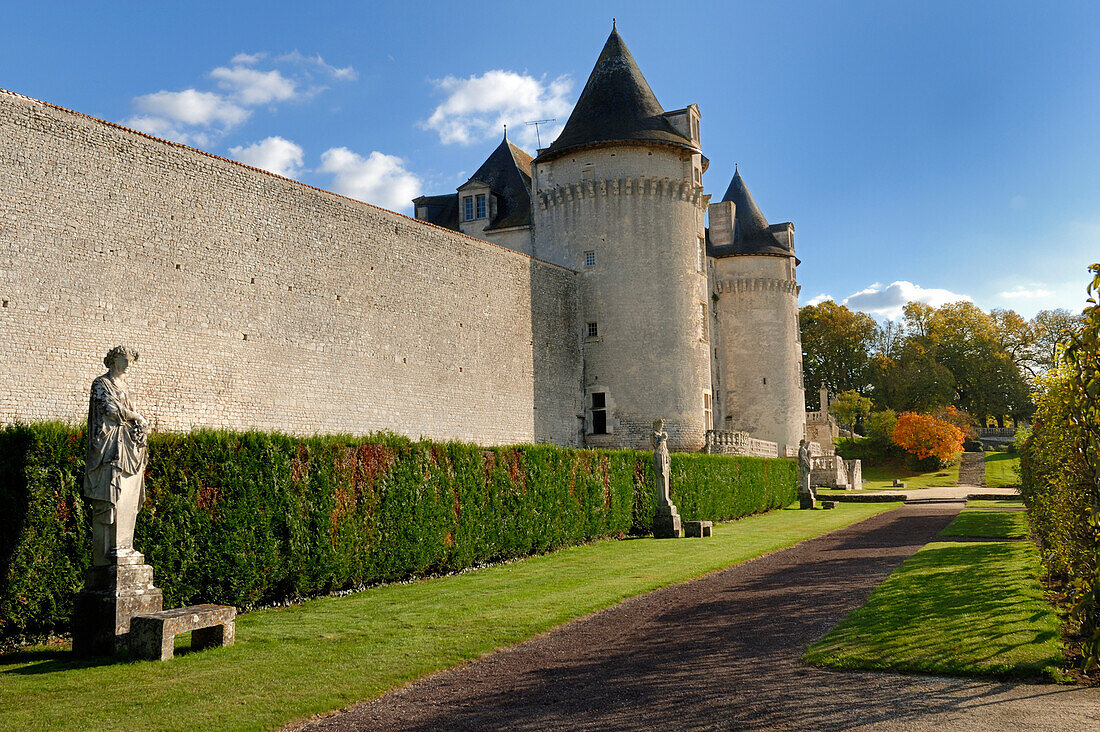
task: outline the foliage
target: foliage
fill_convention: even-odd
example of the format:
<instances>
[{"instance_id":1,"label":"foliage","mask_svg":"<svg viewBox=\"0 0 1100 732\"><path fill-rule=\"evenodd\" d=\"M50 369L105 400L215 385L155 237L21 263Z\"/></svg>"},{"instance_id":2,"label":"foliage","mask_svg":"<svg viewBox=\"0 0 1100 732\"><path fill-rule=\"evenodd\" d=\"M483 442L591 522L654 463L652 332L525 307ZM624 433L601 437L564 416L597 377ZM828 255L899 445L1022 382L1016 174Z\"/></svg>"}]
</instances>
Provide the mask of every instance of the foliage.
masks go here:
<instances>
[{"instance_id":1,"label":"foliage","mask_svg":"<svg viewBox=\"0 0 1100 732\"><path fill-rule=\"evenodd\" d=\"M904 450L921 460L935 458L941 465L946 464L961 450L964 437L961 431L953 425L933 416L911 412L904 412L899 417L893 435L894 441Z\"/></svg>"},{"instance_id":2,"label":"foliage","mask_svg":"<svg viewBox=\"0 0 1100 732\"><path fill-rule=\"evenodd\" d=\"M864 606L852 612L804 655L805 661L836 668L855 668L1011 678L1038 676L1054 679L1060 678L1061 651L1058 637L1059 619L1045 599L1037 578L1038 560L1036 549L1030 542L929 543L906 561L877 588Z\"/></svg>"},{"instance_id":3,"label":"foliage","mask_svg":"<svg viewBox=\"0 0 1100 732\"><path fill-rule=\"evenodd\" d=\"M168 607L213 601L245 608L375 583L457 571L474 565L536 554L600 537L649 532L655 499L649 452L577 450L544 445L484 448L472 444L413 441L397 435L293 437L277 433L198 430L185 434L152 434L146 475L147 501L138 520L135 543L154 567ZM9 426L0 431L0 636L64 629L90 560L90 514L82 494L83 431L57 423ZM675 453L672 463L672 492L684 518L731 519L784 505L794 499L797 468L793 461Z\"/></svg>"},{"instance_id":4,"label":"foliage","mask_svg":"<svg viewBox=\"0 0 1100 732\"><path fill-rule=\"evenodd\" d=\"M828 300L799 309L799 318L803 351L803 366L807 397L807 409L819 406L808 401L821 383L834 393L852 390L862 393L867 390L870 365L870 352L877 333L877 326L872 317L860 312L854 312L845 306Z\"/></svg>"},{"instance_id":5,"label":"foliage","mask_svg":"<svg viewBox=\"0 0 1100 732\"><path fill-rule=\"evenodd\" d=\"M867 434L867 438L883 449L897 445L893 441L893 433L898 421L898 417L895 411L890 409L872 412L865 421Z\"/></svg>"},{"instance_id":6,"label":"foliage","mask_svg":"<svg viewBox=\"0 0 1100 732\"><path fill-rule=\"evenodd\" d=\"M385 584L343 597L325 597L289 607L249 613L238 618L235 645L207 652L179 654L174 661L103 664L78 658L54 645L0 656L0 727L6 730L233 731L274 729L381 694L430 673L456 666L631 597L757 557L894 508L899 504L843 504L833 511L781 510L714 527L714 537L704 540L663 540L599 541L520 561L422 581Z\"/></svg>"},{"instance_id":7,"label":"foliage","mask_svg":"<svg viewBox=\"0 0 1100 732\"><path fill-rule=\"evenodd\" d=\"M840 423L849 426L850 439L854 439L855 425L859 420L868 416L871 411L871 399L862 396L854 390L849 390L839 394L829 406L829 411L837 418Z\"/></svg>"},{"instance_id":8,"label":"foliage","mask_svg":"<svg viewBox=\"0 0 1100 732\"><path fill-rule=\"evenodd\" d=\"M1035 423L1021 450L1022 491L1034 531L1042 547L1045 564L1053 579L1065 583L1070 613L1082 645L1085 669L1093 669L1100 665L1100 306L1096 305L1100 290L1100 264L1089 267L1093 276L1088 288L1090 294L1080 329L1067 337L1062 365L1038 381L1039 395Z\"/></svg>"}]
</instances>

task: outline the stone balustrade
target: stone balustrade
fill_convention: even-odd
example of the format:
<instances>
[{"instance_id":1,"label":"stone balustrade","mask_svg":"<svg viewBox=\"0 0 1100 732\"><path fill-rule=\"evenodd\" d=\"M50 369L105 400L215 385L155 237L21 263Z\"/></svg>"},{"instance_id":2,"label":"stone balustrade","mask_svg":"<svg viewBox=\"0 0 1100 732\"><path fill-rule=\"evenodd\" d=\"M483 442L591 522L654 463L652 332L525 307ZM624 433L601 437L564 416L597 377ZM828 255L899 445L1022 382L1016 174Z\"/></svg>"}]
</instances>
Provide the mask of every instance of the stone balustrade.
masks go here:
<instances>
[{"instance_id":1,"label":"stone balustrade","mask_svg":"<svg viewBox=\"0 0 1100 732\"><path fill-rule=\"evenodd\" d=\"M709 430L706 434L705 452L711 454L734 455L774 458L779 456L778 444L774 442L750 437L747 433L739 431L715 430Z\"/></svg>"}]
</instances>

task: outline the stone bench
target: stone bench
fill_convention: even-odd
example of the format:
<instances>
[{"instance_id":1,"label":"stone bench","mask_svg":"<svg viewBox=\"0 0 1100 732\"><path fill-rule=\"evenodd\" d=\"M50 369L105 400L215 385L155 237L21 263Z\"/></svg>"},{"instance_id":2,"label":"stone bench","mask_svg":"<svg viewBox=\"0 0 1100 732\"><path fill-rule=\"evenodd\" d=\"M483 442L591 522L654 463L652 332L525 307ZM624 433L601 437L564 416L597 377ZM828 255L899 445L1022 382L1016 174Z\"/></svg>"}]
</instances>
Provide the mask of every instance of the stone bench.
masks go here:
<instances>
[{"instance_id":1,"label":"stone bench","mask_svg":"<svg viewBox=\"0 0 1100 732\"><path fill-rule=\"evenodd\" d=\"M133 616L130 621L129 644L132 657L150 660L168 660L174 657L175 637L181 633L192 632L191 648L195 650L233 644L235 635L236 607L204 604Z\"/></svg>"},{"instance_id":2,"label":"stone bench","mask_svg":"<svg viewBox=\"0 0 1100 732\"><path fill-rule=\"evenodd\" d=\"M684 523L685 537L712 537L712 521L687 521Z\"/></svg>"},{"instance_id":3,"label":"stone bench","mask_svg":"<svg viewBox=\"0 0 1100 732\"><path fill-rule=\"evenodd\" d=\"M822 500L821 505L822 509L833 509L838 508L839 502L834 500Z\"/></svg>"}]
</instances>

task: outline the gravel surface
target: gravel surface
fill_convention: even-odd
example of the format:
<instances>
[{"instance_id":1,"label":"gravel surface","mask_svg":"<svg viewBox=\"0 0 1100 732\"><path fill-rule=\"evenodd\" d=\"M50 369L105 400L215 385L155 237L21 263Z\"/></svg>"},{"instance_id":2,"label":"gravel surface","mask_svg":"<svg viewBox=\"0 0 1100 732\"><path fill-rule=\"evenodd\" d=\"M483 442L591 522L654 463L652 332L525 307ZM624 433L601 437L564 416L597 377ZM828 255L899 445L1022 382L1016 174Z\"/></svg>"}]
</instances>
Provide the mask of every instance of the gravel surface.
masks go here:
<instances>
[{"instance_id":1,"label":"gravel surface","mask_svg":"<svg viewBox=\"0 0 1100 732\"><path fill-rule=\"evenodd\" d=\"M800 663L800 655L870 594L897 566L947 526L961 508L960 504L906 506L782 551L685 583L640 596L459 668L434 674L379 698L305 724L308 730L342 730L755 729L798 730L1100 730L1100 689L889 674L826 671Z\"/></svg>"}]
</instances>

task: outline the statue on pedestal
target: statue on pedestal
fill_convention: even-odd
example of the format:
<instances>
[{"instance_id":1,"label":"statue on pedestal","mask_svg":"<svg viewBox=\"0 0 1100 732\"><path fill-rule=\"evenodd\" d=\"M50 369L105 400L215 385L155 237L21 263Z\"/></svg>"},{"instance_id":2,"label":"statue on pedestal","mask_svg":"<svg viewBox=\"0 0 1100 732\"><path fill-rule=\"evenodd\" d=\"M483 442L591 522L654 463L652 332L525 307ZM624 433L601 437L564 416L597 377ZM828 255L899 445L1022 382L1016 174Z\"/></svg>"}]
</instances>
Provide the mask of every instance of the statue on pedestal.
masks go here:
<instances>
[{"instance_id":1,"label":"statue on pedestal","mask_svg":"<svg viewBox=\"0 0 1100 732\"><path fill-rule=\"evenodd\" d=\"M800 443L798 454L799 477L798 492L801 509L812 509L816 500L816 495L811 486L812 456L807 440L803 439Z\"/></svg>"},{"instance_id":2,"label":"statue on pedestal","mask_svg":"<svg viewBox=\"0 0 1100 732\"><path fill-rule=\"evenodd\" d=\"M137 412L129 395L125 375L130 366L138 360L139 353L130 348L119 346L112 349L103 360L109 371L93 380L89 406L84 493L93 503L93 566L105 566L117 563L117 559L140 556L133 548L133 534L137 515L144 501L144 470L147 458L147 420Z\"/></svg>"},{"instance_id":3,"label":"statue on pedestal","mask_svg":"<svg viewBox=\"0 0 1100 732\"><path fill-rule=\"evenodd\" d=\"M109 655L125 645L131 618L136 615L161 611L163 600L161 591L153 585L153 570L133 547L134 529L138 513L145 499L144 474L147 458L147 420L135 409L125 377L127 371L138 359L137 351L123 345L110 349L103 361L108 371L93 381L90 393L84 492L92 504L92 567L87 573L84 590L78 595L73 621L73 651L86 655Z\"/></svg>"},{"instance_id":4,"label":"statue on pedestal","mask_svg":"<svg viewBox=\"0 0 1100 732\"><path fill-rule=\"evenodd\" d=\"M657 485L657 510L654 520L654 537L659 538L679 538L682 534L681 519L670 497L670 471L671 461L667 446L668 434L664 429L664 421L659 419L654 422L650 440L653 447L653 467Z\"/></svg>"}]
</instances>

